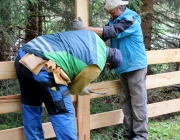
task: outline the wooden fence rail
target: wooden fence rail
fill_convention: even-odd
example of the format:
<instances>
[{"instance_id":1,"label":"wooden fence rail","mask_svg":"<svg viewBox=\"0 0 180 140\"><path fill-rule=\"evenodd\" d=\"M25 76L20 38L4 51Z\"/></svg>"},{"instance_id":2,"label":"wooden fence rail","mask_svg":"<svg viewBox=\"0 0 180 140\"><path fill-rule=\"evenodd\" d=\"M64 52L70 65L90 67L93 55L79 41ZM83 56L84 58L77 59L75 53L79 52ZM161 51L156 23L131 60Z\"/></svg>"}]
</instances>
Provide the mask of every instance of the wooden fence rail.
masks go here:
<instances>
[{"instance_id":1,"label":"wooden fence rail","mask_svg":"<svg viewBox=\"0 0 180 140\"><path fill-rule=\"evenodd\" d=\"M93 95L81 96L71 96L72 100L76 105L76 113L77 129L79 140L90 140L90 130L122 123L123 114L121 109L112 111L95 114L90 114L90 99L102 97L104 95L91 94ZM168 86L180 83L180 71L173 71L175 72L161 73L162 74L148 75L147 78L147 89L149 89L161 87ZM180 62L180 49L168 49L170 50L147 51L148 59L148 63L149 65L153 64L157 64L175 62ZM150 104L148 104L148 111L149 117L153 117L180 111L180 99L175 99L173 100L166 101ZM21 111L20 94L15 94L17 95L0 96L0 114L4 114L14 112ZM98 92L106 92L109 96L114 95L120 93L119 80L111 81L90 84L88 87ZM17 128L9 129L0 131L0 140L26 140L23 131L23 126ZM9 79L15 79L16 75L14 66L14 62L0 62L0 80ZM46 122L48 123L43 123L43 128L46 140L48 138L56 137L55 135L50 122Z\"/></svg>"}]
</instances>

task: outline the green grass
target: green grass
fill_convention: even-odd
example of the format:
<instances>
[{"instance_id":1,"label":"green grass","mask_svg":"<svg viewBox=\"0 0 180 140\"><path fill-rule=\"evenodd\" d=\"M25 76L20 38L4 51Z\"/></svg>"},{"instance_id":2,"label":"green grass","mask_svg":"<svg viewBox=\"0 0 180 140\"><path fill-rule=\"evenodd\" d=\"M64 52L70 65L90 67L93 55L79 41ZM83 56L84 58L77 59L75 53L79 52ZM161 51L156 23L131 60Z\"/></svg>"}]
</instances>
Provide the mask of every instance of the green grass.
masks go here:
<instances>
[{"instance_id":1,"label":"green grass","mask_svg":"<svg viewBox=\"0 0 180 140\"><path fill-rule=\"evenodd\" d=\"M170 116L169 118L165 118L165 120L163 117L159 119L156 120L150 119L149 124L148 131L149 129L149 140L180 140L180 113L175 114L177 115L168 115Z\"/></svg>"},{"instance_id":2,"label":"green grass","mask_svg":"<svg viewBox=\"0 0 180 140\"><path fill-rule=\"evenodd\" d=\"M13 112L15 113L1 114L0 115L0 130L8 129L22 126L22 116L21 112Z\"/></svg>"}]
</instances>

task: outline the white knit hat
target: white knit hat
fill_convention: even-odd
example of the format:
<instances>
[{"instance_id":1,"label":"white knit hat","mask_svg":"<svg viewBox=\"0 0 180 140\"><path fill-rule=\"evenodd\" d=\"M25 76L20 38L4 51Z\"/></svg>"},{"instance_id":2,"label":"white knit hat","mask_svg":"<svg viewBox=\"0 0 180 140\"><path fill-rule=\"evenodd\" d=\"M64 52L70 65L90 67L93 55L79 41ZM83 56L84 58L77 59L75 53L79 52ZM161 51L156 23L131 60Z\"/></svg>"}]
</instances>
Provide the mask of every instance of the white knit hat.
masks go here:
<instances>
[{"instance_id":1,"label":"white knit hat","mask_svg":"<svg viewBox=\"0 0 180 140\"><path fill-rule=\"evenodd\" d=\"M110 11L114 9L119 5L128 5L129 2L128 1L116 0L107 0L107 1L104 7L105 10Z\"/></svg>"}]
</instances>

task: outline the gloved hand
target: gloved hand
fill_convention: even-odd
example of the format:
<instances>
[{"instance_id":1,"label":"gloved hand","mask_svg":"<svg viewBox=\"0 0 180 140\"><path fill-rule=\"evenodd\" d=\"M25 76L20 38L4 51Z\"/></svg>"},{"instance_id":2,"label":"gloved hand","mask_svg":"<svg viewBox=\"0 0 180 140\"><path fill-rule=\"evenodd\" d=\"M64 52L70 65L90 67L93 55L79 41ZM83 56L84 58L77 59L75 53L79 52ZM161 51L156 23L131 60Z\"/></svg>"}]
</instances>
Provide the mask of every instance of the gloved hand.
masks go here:
<instances>
[{"instance_id":1,"label":"gloved hand","mask_svg":"<svg viewBox=\"0 0 180 140\"><path fill-rule=\"evenodd\" d=\"M75 19L73 22L73 26L75 30L83 30L84 28L84 24L81 18L82 17L78 17L78 19Z\"/></svg>"},{"instance_id":2,"label":"gloved hand","mask_svg":"<svg viewBox=\"0 0 180 140\"><path fill-rule=\"evenodd\" d=\"M83 95L88 95L93 92L88 88L86 88L88 87L84 88L80 95L82 96Z\"/></svg>"},{"instance_id":3,"label":"gloved hand","mask_svg":"<svg viewBox=\"0 0 180 140\"><path fill-rule=\"evenodd\" d=\"M94 93L95 94L106 95L106 93L102 92L95 92L90 89L86 87L87 88L83 88L85 89L80 93L82 94L78 94L82 96L84 95L88 95Z\"/></svg>"}]
</instances>

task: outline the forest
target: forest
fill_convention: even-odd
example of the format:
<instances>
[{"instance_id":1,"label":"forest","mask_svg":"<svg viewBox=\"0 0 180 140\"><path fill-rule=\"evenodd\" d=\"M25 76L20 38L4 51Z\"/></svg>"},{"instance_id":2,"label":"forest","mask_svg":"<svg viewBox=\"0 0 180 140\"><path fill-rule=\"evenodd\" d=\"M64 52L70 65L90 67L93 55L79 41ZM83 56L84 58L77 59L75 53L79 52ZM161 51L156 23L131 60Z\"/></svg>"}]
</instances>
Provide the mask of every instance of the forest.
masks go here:
<instances>
[{"instance_id":1,"label":"forest","mask_svg":"<svg viewBox=\"0 0 180 140\"><path fill-rule=\"evenodd\" d=\"M75 0L0 0L0 61L14 61L16 54L23 44L33 39L38 36L48 34L59 32L74 30L72 25L75 18ZM155 50L174 49L180 49L180 0L129 0L129 8L137 12L142 17L142 27L145 46L147 51ZM176 140L180 139L180 133L176 133L180 131L180 113L173 113L149 119L149 140ZM106 0L89 0L89 26L102 27L109 21L109 16L103 8ZM148 89L148 103L153 103L170 99L180 98L180 85L173 85L175 86L170 86L153 89ZM91 113L93 114L105 111L114 110L119 108L119 95L115 96L91 100ZM114 133L118 133L122 131L122 126L121 124L113 126L92 130L91 135L92 140L116 140L113 136ZM2 130L22 126L22 116L20 111L16 113L0 114L0 130ZM180 62L175 63L161 64L156 64L148 66L148 71L147 75L150 75L174 71L179 71L180 67ZM16 78L13 80L0 80L0 96L19 94L19 86ZM103 75L99 76L94 82L117 80L120 77L113 71L107 72ZM43 118L43 122L49 121L46 109L44 109ZM154 59L158 59L159 56L154 56ZM48 140L55 140L55 138L51 138ZM108 46L110 42L106 42Z\"/></svg>"}]
</instances>

